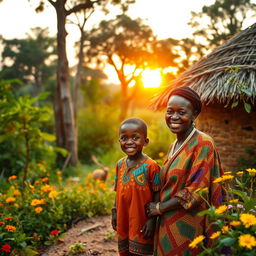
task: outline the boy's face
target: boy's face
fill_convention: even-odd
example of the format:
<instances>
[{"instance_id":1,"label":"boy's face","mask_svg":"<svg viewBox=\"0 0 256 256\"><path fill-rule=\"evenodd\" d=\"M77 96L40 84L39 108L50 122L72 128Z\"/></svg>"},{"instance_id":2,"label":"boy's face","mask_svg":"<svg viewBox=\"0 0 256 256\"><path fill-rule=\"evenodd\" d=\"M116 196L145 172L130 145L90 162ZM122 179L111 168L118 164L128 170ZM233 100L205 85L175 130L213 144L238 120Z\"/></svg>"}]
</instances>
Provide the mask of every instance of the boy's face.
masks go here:
<instances>
[{"instance_id":1,"label":"boy's face","mask_svg":"<svg viewBox=\"0 0 256 256\"><path fill-rule=\"evenodd\" d=\"M149 141L142 129L139 125L131 123L125 123L120 127L119 132L119 140L121 148L124 153L129 156L134 156L141 153L142 152L143 146L147 145Z\"/></svg>"}]
</instances>

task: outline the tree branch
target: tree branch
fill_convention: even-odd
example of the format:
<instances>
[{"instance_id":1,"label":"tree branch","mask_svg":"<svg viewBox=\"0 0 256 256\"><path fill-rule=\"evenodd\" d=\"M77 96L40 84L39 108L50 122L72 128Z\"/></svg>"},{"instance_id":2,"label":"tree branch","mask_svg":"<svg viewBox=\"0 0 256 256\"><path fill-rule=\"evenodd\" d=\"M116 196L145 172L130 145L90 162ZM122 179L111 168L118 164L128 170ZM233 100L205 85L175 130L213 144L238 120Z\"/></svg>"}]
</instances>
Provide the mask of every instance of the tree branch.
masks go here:
<instances>
[{"instance_id":1,"label":"tree branch","mask_svg":"<svg viewBox=\"0 0 256 256\"><path fill-rule=\"evenodd\" d=\"M95 2L98 2L96 1L94 2L90 1L88 2L87 2L83 4L79 4L75 6L66 12L67 15L69 15L75 12L79 12L80 10L92 8Z\"/></svg>"}]
</instances>

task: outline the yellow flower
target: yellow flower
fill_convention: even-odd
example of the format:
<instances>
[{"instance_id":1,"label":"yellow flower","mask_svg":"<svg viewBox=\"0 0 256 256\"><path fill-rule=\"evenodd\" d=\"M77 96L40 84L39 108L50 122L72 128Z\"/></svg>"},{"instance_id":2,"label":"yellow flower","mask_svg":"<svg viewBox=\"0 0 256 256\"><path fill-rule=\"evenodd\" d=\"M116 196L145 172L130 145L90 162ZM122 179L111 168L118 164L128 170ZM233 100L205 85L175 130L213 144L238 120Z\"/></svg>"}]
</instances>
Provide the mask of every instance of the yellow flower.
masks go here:
<instances>
[{"instance_id":1,"label":"yellow flower","mask_svg":"<svg viewBox=\"0 0 256 256\"><path fill-rule=\"evenodd\" d=\"M210 239L214 239L220 236L221 233L222 232L218 231L214 233L210 236Z\"/></svg>"},{"instance_id":2,"label":"yellow flower","mask_svg":"<svg viewBox=\"0 0 256 256\"><path fill-rule=\"evenodd\" d=\"M36 207L34 211L38 214L42 212L43 208L41 207Z\"/></svg>"},{"instance_id":3,"label":"yellow flower","mask_svg":"<svg viewBox=\"0 0 256 256\"><path fill-rule=\"evenodd\" d=\"M221 231L223 232L221 233L227 233L229 230L229 226L225 225L227 226L223 226Z\"/></svg>"},{"instance_id":4,"label":"yellow flower","mask_svg":"<svg viewBox=\"0 0 256 256\"><path fill-rule=\"evenodd\" d=\"M54 190L52 191L48 194L49 199L50 198L56 198L56 197L58 193L58 192Z\"/></svg>"},{"instance_id":5,"label":"yellow flower","mask_svg":"<svg viewBox=\"0 0 256 256\"><path fill-rule=\"evenodd\" d=\"M232 175L223 175L222 178L223 181L230 180L234 178L234 176Z\"/></svg>"},{"instance_id":6,"label":"yellow flower","mask_svg":"<svg viewBox=\"0 0 256 256\"><path fill-rule=\"evenodd\" d=\"M254 248L256 245L256 241L255 237L249 234L244 234L240 236L239 237L239 246L242 247L246 247L246 248L251 250L253 246Z\"/></svg>"},{"instance_id":7,"label":"yellow flower","mask_svg":"<svg viewBox=\"0 0 256 256\"><path fill-rule=\"evenodd\" d=\"M219 177L212 182L214 183L218 183L223 181L222 177Z\"/></svg>"},{"instance_id":8,"label":"yellow flower","mask_svg":"<svg viewBox=\"0 0 256 256\"><path fill-rule=\"evenodd\" d=\"M5 203L11 203L16 201L16 198L12 197L8 197L8 199L7 197L5 201L7 202Z\"/></svg>"},{"instance_id":9,"label":"yellow flower","mask_svg":"<svg viewBox=\"0 0 256 256\"><path fill-rule=\"evenodd\" d=\"M232 226L237 226L241 225L241 222L239 221L231 221L230 224Z\"/></svg>"},{"instance_id":10,"label":"yellow flower","mask_svg":"<svg viewBox=\"0 0 256 256\"><path fill-rule=\"evenodd\" d=\"M221 205L223 206L219 206L215 211L216 214L221 214L225 212L228 208L226 205Z\"/></svg>"},{"instance_id":11,"label":"yellow flower","mask_svg":"<svg viewBox=\"0 0 256 256\"><path fill-rule=\"evenodd\" d=\"M5 229L9 232L14 232L16 229L16 227L11 225L6 225Z\"/></svg>"},{"instance_id":12,"label":"yellow flower","mask_svg":"<svg viewBox=\"0 0 256 256\"><path fill-rule=\"evenodd\" d=\"M18 177L14 175L12 176L11 176L7 179L10 181L14 180Z\"/></svg>"},{"instance_id":13,"label":"yellow flower","mask_svg":"<svg viewBox=\"0 0 256 256\"><path fill-rule=\"evenodd\" d=\"M45 185L41 187L41 189L42 191L47 193L52 191L52 187L49 185Z\"/></svg>"},{"instance_id":14,"label":"yellow flower","mask_svg":"<svg viewBox=\"0 0 256 256\"><path fill-rule=\"evenodd\" d=\"M16 196L22 195L21 194L19 190L14 190L14 193L12 193Z\"/></svg>"},{"instance_id":15,"label":"yellow flower","mask_svg":"<svg viewBox=\"0 0 256 256\"><path fill-rule=\"evenodd\" d=\"M233 173L230 171L225 171L224 174L225 175Z\"/></svg>"},{"instance_id":16,"label":"yellow flower","mask_svg":"<svg viewBox=\"0 0 256 256\"><path fill-rule=\"evenodd\" d=\"M236 199L232 199L234 200L230 200L229 203L236 203L240 200Z\"/></svg>"},{"instance_id":17,"label":"yellow flower","mask_svg":"<svg viewBox=\"0 0 256 256\"><path fill-rule=\"evenodd\" d=\"M240 215L240 219L244 226L247 228L251 226L256 225L256 218L253 214L249 214L245 213Z\"/></svg>"},{"instance_id":18,"label":"yellow flower","mask_svg":"<svg viewBox=\"0 0 256 256\"><path fill-rule=\"evenodd\" d=\"M250 173L254 173L255 174L256 173L256 169L253 169L249 168L245 170Z\"/></svg>"},{"instance_id":19,"label":"yellow flower","mask_svg":"<svg viewBox=\"0 0 256 256\"><path fill-rule=\"evenodd\" d=\"M158 153L159 157L163 157L165 154L163 152L159 152L159 155Z\"/></svg>"},{"instance_id":20,"label":"yellow flower","mask_svg":"<svg viewBox=\"0 0 256 256\"><path fill-rule=\"evenodd\" d=\"M205 236L201 235L197 237L189 244L189 247L194 248L196 248L198 244L202 242L205 238Z\"/></svg>"},{"instance_id":21,"label":"yellow flower","mask_svg":"<svg viewBox=\"0 0 256 256\"><path fill-rule=\"evenodd\" d=\"M240 171L236 172L236 174L240 176L243 175L243 171Z\"/></svg>"}]
</instances>

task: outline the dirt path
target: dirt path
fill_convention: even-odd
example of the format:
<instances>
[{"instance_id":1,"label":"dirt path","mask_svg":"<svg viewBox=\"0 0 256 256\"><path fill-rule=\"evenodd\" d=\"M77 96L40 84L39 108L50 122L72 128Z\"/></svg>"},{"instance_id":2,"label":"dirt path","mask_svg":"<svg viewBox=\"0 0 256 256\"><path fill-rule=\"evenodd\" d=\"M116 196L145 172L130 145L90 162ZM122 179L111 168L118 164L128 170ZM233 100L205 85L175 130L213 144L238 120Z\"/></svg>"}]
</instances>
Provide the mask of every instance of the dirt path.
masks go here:
<instances>
[{"instance_id":1,"label":"dirt path","mask_svg":"<svg viewBox=\"0 0 256 256\"><path fill-rule=\"evenodd\" d=\"M113 230L111 226L111 219L110 215L104 216L90 218L81 221L76 224L70 229L67 232L63 240L63 243L59 243L48 248L39 255L44 256L66 256L69 248L72 245L79 243L86 245L86 252L78 254L80 256L90 255L111 256L117 256L117 242L115 236L113 239Z\"/></svg>"}]
</instances>

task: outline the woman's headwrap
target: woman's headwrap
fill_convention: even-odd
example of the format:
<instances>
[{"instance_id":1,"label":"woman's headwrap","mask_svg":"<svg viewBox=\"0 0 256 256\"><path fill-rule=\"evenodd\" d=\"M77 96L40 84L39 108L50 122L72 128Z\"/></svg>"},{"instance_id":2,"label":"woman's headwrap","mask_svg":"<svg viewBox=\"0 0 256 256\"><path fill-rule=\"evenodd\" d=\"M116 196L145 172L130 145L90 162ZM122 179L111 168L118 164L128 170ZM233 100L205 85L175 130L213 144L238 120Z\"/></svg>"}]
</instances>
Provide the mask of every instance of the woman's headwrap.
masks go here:
<instances>
[{"instance_id":1,"label":"woman's headwrap","mask_svg":"<svg viewBox=\"0 0 256 256\"><path fill-rule=\"evenodd\" d=\"M200 97L194 90L189 87L185 86L181 86L183 87L179 87L172 90L169 96L169 98L174 95L180 96L190 101L194 108L197 112L198 115L201 111L202 107L202 103Z\"/></svg>"}]
</instances>

